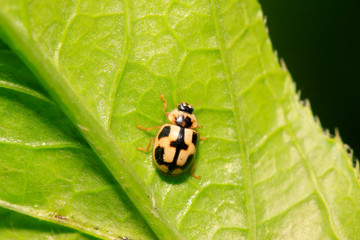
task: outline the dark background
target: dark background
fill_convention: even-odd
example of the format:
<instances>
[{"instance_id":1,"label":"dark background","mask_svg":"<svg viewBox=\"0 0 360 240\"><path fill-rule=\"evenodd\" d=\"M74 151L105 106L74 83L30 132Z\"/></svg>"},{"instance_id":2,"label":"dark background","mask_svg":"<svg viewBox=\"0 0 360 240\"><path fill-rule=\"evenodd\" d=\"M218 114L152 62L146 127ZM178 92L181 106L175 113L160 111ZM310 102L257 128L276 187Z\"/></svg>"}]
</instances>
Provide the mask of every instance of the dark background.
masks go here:
<instances>
[{"instance_id":1,"label":"dark background","mask_svg":"<svg viewBox=\"0 0 360 240\"><path fill-rule=\"evenodd\" d=\"M259 0L265 16L267 16L267 24L274 49L278 51L279 57L283 58L301 93L301 98L310 100L313 113L319 117L323 128L329 129L334 135L334 129L338 128L343 141L353 149L356 156L360 157L360 142L359 138L360 132L360 40L360 0L343 0L339 1L327 0Z\"/></svg>"}]
</instances>

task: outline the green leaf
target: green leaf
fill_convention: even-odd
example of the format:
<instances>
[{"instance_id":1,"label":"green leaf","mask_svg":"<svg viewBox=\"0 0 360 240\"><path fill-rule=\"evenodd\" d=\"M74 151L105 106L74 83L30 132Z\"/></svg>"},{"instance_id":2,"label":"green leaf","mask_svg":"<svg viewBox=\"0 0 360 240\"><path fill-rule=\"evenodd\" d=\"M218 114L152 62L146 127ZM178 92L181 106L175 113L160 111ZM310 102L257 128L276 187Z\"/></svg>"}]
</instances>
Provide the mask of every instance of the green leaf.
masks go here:
<instances>
[{"instance_id":1,"label":"green leaf","mask_svg":"<svg viewBox=\"0 0 360 240\"><path fill-rule=\"evenodd\" d=\"M38 77L45 89L80 131L114 177L157 237L161 239L279 239L355 239L359 234L360 206L360 191L357 177L352 168L350 159L339 137L329 138L314 120L309 108L300 104L294 85L287 70L281 67L273 53L269 39L266 33L260 8L256 1L189 1L179 2L157 1L24 1L4 0L0 12L0 22L4 38ZM200 181L185 174L176 178L168 178L159 174L152 166L151 153L146 154L138 151L135 146L144 146L155 132L145 133L136 128L136 123L148 127L166 122L159 94L165 94L169 108L179 101L177 90L186 101L196 104L195 114L203 128L200 133L209 139L199 144L195 174L202 176ZM92 174L103 174L106 170L90 167ZM107 226L116 228L115 223L109 220ZM73 137L80 145L82 140ZM95 210L93 216L102 210Z\"/></svg>"},{"instance_id":2,"label":"green leaf","mask_svg":"<svg viewBox=\"0 0 360 240\"><path fill-rule=\"evenodd\" d=\"M154 239L153 234L126 195L79 134L72 124L56 106L53 102L33 87L29 87L30 83L35 84L36 82L33 76L15 56L8 50L0 50L0 167L0 205L6 208L35 217L77 229L95 236L113 239L117 237L126 237L146 239ZM61 233L63 228L58 228Z\"/></svg>"},{"instance_id":3,"label":"green leaf","mask_svg":"<svg viewBox=\"0 0 360 240\"><path fill-rule=\"evenodd\" d=\"M2 41L1 40L0 38L0 48L1 50L6 49L8 49L7 45Z\"/></svg>"},{"instance_id":4,"label":"green leaf","mask_svg":"<svg viewBox=\"0 0 360 240\"><path fill-rule=\"evenodd\" d=\"M39 239L69 240L84 240L95 239L93 238L82 234L70 229L53 224L42 221L37 220L9 210L0 207L0 228L1 234L0 239L30 239L34 240Z\"/></svg>"}]
</instances>

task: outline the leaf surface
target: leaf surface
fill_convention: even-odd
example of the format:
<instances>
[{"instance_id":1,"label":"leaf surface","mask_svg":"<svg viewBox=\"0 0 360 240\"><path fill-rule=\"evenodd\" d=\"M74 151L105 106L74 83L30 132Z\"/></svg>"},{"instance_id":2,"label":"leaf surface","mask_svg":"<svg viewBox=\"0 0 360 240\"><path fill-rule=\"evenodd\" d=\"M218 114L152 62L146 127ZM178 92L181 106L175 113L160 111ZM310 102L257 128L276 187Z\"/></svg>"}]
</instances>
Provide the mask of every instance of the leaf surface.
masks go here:
<instances>
[{"instance_id":1,"label":"leaf surface","mask_svg":"<svg viewBox=\"0 0 360 240\"><path fill-rule=\"evenodd\" d=\"M68 229L55 224L52 224L29 217L23 215L0 207L0 228L1 234L0 239L30 239L35 240L40 239L69 240L85 240L96 239L89 236L82 234L71 229Z\"/></svg>"},{"instance_id":2,"label":"leaf surface","mask_svg":"<svg viewBox=\"0 0 360 240\"><path fill-rule=\"evenodd\" d=\"M16 56L8 50L0 50L0 167L0 205L6 208L35 217L77 229L95 236L113 239L120 237L126 237L146 239L155 239L154 235L136 209L101 162L84 141L72 124L56 106L53 102L36 89L35 80L33 76ZM4 217L4 221L13 219L13 214L8 213L9 217ZM20 219L19 214L15 215L15 219ZM60 232L64 228L58 227ZM30 230L29 234L36 234ZM34 86L30 87L31 82Z\"/></svg>"},{"instance_id":3,"label":"leaf surface","mask_svg":"<svg viewBox=\"0 0 360 240\"><path fill-rule=\"evenodd\" d=\"M262 13L256 1L184 1L180 2L160 1L21 1L5 0L0 15L4 38L39 78L47 91L69 117L116 179L158 238L217 239L354 239L359 233L360 208L357 203L360 199L359 185L348 155L340 139L328 137L314 120L310 110L300 104L294 85L288 72L280 66L273 52L264 26ZM145 154L137 150L135 146L144 146L155 132L145 133L136 128L136 123L146 127L160 125L166 121L159 96L162 92L168 101L169 111L179 100L177 90L187 102L199 104L194 111L200 124L205 127L199 132L209 140L200 143L195 174L202 176L201 181L185 175L172 179L160 175L152 166L151 153Z\"/></svg>"}]
</instances>

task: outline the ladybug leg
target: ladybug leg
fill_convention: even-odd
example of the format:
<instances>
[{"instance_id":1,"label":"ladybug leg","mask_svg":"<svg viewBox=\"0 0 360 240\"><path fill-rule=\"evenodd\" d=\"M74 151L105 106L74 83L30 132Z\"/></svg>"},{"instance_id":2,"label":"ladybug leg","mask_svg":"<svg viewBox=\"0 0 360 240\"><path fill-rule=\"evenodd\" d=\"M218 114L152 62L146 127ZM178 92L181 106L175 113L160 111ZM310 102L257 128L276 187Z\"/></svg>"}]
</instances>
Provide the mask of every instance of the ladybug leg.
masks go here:
<instances>
[{"instance_id":1,"label":"ladybug leg","mask_svg":"<svg viewBox=\"0 0 360 240\"><path fill-rule=\"evenodd\" d=\"M191 176L195 177L193 178L201 179L201 176L198 176L194 174L193 173L196 163L196 160L194 160L194 163L192 167L190 172Z\"/></svg>"},{"instance_id":2,"label":"ladybug leg","mask_svg":"<svg viewBox=\"0 0 360 240\"><path fill-rule=\"evenodd\" d=\"M203 127L204 126L199 126L199 125L193 128L194 129L198 129Z\"/></svg>"},{"instance_id":3,"label":"ladybug leg","mask_svg":"<svg viewBox=\"0 0 360 240\"><path fill-rule=\"evenodd\" d=\"M199 136L199 140L206 140L209 138L205 137L200 137L199 133L195 131ZM198 127L194 127L196 128L200 128L203 126L196 126Z\"/></svg>"},{"instance_id":4,"label":"ladybug leg","mask_svg":"<svg viewBox=\"0 0 360 240\"><path fill-rule=\"evenodd\" d=\"M145 128L139 125L137 125L137 127L145 131L150 131L148 130L157 129L155 128L160 129L161 126L156 126L148 128Z\"/></svg>"},{"instance_id":5,"label":"ladybug leg","mask_svg":"<svg viewBox=\"0 0 360 240\"><path fill-rule=\"evenodd\" d=\"M163 95L161 93L160 96L163 102L163 111L166 116L167 118L169 114L169 113L166 112L167 104L165 99Z\"/></svg>"},{"instance_id":6,"label":"ladybug leg","mask_svg":"<svg viewBox=\"0 0 360 240\"><path fill-rule=\"evenodd\" d=\"M146 149L145 149L138 147L137 148L141 151L148 152L150 148L152 140L153 142L155 138L153 138L155 137L151 138Z\"/></svg>"}]
</instances>

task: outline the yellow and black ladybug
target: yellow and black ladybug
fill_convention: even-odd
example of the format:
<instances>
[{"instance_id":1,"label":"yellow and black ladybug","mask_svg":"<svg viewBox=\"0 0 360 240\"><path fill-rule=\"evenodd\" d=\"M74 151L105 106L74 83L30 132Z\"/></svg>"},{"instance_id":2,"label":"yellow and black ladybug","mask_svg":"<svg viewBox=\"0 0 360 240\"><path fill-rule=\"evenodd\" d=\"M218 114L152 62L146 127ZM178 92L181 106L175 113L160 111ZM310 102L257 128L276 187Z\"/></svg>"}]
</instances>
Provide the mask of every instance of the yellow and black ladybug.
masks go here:
<instances>
[{"instance_id":1,"label":"yellow and black ladybug","mask_svg":"<svg viewBox=\"0 0 360 240\"><path fill-rule=\"evenodd\" d=\"M169 113L166 112L167 104L162 94L160 96L163 102L163 109L164 113L168 118L171 123L160 126L145 128L138 125L139 128L146 131L157 128L160 129L156 137L151 139L146 149L138 147L139 150L148 152L152 141L155 141L153 152L153 160L155 165L161 173L170 176L178 175L187 170L191 166L192 166L190 174L196 178L201 178L193 174L196 150L197 143L198 139L203 140L207 138L200 138L198 133L194 129L199 128L196 117L193 113L193 107L187 103L183 102L179 104L177 109L175 109Z\"/></svg>"}]
</instances>

